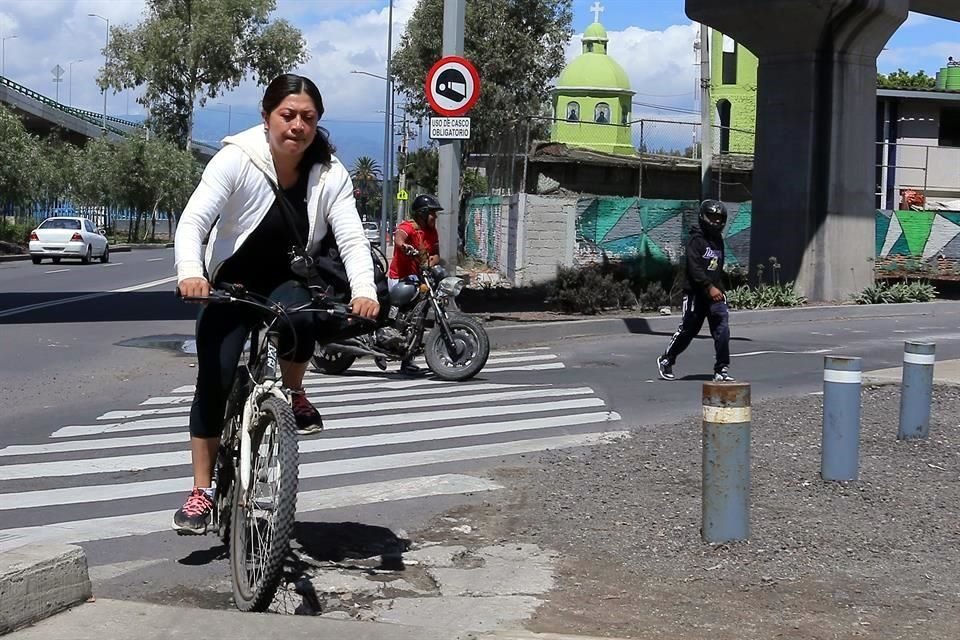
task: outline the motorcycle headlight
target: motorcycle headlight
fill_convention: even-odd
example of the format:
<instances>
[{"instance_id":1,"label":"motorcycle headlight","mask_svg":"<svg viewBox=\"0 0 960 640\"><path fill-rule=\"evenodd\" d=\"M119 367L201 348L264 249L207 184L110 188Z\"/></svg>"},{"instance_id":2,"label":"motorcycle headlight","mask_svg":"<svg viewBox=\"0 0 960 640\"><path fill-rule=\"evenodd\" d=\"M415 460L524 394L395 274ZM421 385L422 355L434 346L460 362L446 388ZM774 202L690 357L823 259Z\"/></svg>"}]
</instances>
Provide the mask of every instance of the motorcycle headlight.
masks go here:
<instances>
[{"instance_id":1,"label":"motorcycle headlight","mask_svg":"<svg viewBox=\"0 0 960 640\"><path fill-rule=\"evenodd\" d=\"M459 277L447 277L440 281L439 287L442 292L452 297L457 297L462 290L465 284L463 279Z\"/></svg>"}]
</instances>

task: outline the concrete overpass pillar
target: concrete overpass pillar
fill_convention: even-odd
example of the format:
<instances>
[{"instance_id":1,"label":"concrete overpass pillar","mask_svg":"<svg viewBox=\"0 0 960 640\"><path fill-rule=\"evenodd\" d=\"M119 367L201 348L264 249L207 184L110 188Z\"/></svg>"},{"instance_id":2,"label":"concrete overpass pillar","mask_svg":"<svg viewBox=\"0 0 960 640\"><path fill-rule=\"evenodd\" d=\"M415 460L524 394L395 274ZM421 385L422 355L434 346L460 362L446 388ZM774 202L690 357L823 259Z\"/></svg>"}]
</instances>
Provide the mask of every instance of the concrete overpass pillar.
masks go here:
<instances>
[{"instance_id":1,"label":"concrete overpass pillar","mask_svg":"<svg viewBox=\"0 0 960 640\"><path fill-rule=\"evenodd\" d=\"M875 166L876 59L886 42L908 15L909 0L686 0L686 12L692 19L718 29L754 52L759 59L756 150L750 268L776 255L782 267L781 278L795 281L799 290L813 301L842 299L872 283L875 248Z\"/></svg>"}]
</instances>

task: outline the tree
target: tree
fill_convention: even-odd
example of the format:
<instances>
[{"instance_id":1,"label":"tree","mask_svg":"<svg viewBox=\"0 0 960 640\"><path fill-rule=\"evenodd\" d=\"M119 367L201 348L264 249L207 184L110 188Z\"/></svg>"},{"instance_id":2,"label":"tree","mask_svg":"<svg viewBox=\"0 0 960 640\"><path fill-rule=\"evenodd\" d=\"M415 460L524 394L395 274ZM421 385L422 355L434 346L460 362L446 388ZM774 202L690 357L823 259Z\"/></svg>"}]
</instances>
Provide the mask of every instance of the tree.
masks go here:
<instances>
[{"instance_id":1,"label":"tree","mask_svg":"<svg viewBox=\"0 0 960 640\"><path fill-rule=\"evenodd\" d=\"M404 165L408 181L417 186L421 192L436 193L437 188L439 167L438 162L438 152L436 148L427 147L418 149L413 152L407 154Z\"/></svg>"},{"instance_id":2,"label":"tree","mask_svg":"<svg viewBox=\"0 0 960 640\"><path fill-rule=\"evenodd\" d=\"M381 168L376 160L368 156L362 156L357 158L351 171L351 174L355 188L359 189L363 195L370 197L376 193L379 189L381 174Z\"/></svg>"},{"instance_id":3,"label":"tree","mask_svg":"<svg viewBox=\"0 0 960 640\"><path fill-rule=\"evenodd\" d=\"M910 89L915 88L926 89L935 88L936 84L936 79L929 76L922 70L912 74L902 68L886 75L882 74L878 74L877 79L877 87L883 89Z\"/></svg>"},{"instance_id":4,"label":"tree","mask_svg":"<svg viewBox=\"0 0 960 640\"><path fill-rule=\"evenodd\" d=\"M38 186L37 173L33 170L40 157L39 144L36 138L26 130L20 119L9 109L0 104L0 212L5 207L12 207L14 211L32 202Z\"/></svg>"},{"instance_id":5,"label":"tree","mask_svg":"<svg viewBox=\"0 0 960 640\"><path fill-rule=\"evenodd\" d=\"M464 44L465 56L477 66L482 84L479 101L471 111L471 140L463 146L465 155L472 150L487 149L501 133L515 127L518 120L539 112L541 105L547 98L549 82L557 77L565 65L564 48L571 36L572 0L473 0L466 4ZM409 98L408 111L422 119L430 112L424 96L424 79L431 66L441 57L443 12L443 0L419 0L392 62L392 73L400 90Z\"/></svg>"},{"instance_id":6,"label":"tree","mask_svg":"<svg viewBox=\"0 0 960 640\"><path fill-rule=\"evenodd\" d=\"M265 85L277 75L305 62L308 58L302 33L284 20L269 21L269 15L276 9L276 0L147 0L145 20L135 27L112 27L106 67L100 70L98 82L103 89L112 88L116 91L146 86L145 92L137 101L149 111L149 126L162 135L174 140L184 149L189 149L192 135L194 106L202 107L208 98L214 98L235 87L252 74L260 85Z\"/></svg>"}]
</instances>

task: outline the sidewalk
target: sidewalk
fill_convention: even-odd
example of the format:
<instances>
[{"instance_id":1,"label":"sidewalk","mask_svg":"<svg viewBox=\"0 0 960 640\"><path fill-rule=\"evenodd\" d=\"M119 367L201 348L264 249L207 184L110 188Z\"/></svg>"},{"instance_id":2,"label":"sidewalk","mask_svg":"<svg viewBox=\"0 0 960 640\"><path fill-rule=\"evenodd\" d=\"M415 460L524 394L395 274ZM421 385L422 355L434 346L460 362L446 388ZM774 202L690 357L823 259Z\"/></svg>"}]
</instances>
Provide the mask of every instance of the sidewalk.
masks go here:
<instances>
[{"instance_id":1,"label":"sidewalk","mask_svg":"<svg viewBox=\"0 0 960 640\"><path fill-rule=\"evenodd\" d=\"M299 616L263 614L247 614L236 611L189 609L115 600L99 600L79 607L7 636L11 640L168 640L172 638L200 638L214 640L263 640L269 638L280 638L284 640L339 640L344 637L353 640L601 640L597 638L551 634L536 634L523 631L486 633L458 632L438 628L362 622Z\"/></svg>"},{"instance_id":2,"label":"sidewalk","mask_svg":"<svg viewBox=\"0 0 960 640\"><path fill-rule=\"evenodd\" d=\"M960 359L938 361L935 363L933 383L939 385L960 386ZM899 384L902 379L902 367L890 368L864 372L863 377L863 383L892 384Z\"/></svg>"}]
</instances>

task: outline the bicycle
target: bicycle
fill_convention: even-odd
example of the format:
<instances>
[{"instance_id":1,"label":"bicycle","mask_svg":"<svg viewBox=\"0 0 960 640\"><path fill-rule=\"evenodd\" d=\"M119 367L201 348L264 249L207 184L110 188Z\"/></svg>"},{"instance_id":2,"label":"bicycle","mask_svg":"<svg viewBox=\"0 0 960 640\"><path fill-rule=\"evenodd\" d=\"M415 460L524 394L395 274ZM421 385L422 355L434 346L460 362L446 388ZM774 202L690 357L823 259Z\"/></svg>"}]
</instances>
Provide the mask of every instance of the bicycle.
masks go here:
<instances>
[{"instance_id":1,"label":"bicycle","mask_svg":"<svg viewBox=\"0 0 960 640\"><path fill-rule=\"evenodd\" d=\"M313 301L294 308L285 308L265 297L247 291L240 285L223 283L206 298L182 297L187 301L250 305L263 312L264 319L251 330L248 362L238 364L225 410L224 427L214 472L215 496L211 527L228 548L235 604L242 611L265 611L272 601L283 575L283 566L294 524L298 483L298 449L295 417L291 408L290 391L283 386L278 357L279 332L277 325L291 313L305 312L324 313L344 319L365 320L350 312L349 306L327 300L324 294L311 290Z\"/></svg>"}]
</instances>

